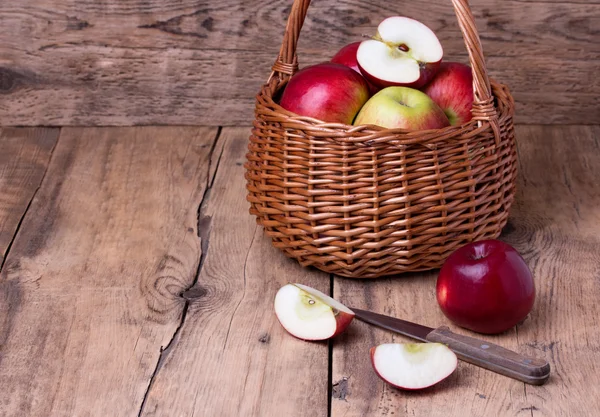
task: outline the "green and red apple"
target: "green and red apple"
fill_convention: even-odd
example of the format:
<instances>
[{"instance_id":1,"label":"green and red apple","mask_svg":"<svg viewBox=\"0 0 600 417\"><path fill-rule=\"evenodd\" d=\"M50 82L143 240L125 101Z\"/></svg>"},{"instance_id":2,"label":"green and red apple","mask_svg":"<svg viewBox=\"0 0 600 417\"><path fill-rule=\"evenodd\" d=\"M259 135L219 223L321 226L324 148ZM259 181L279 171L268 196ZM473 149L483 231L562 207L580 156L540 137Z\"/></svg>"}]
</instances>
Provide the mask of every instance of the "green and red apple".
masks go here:
<instances>
[{"instance_id":1,"label":"green and red apple","mask_svg":"<svg viewBox=\"0 0 600 417\"><path fill-rule=\"evenodd\" d=\"M409 87L387 87L380 91L368 100L357 115L353 125L375 125L387 128L401 128L409 130L423 130L443 128L449 125L448 118L439 106L423 92Z\"/></svg>"}]
</instances>

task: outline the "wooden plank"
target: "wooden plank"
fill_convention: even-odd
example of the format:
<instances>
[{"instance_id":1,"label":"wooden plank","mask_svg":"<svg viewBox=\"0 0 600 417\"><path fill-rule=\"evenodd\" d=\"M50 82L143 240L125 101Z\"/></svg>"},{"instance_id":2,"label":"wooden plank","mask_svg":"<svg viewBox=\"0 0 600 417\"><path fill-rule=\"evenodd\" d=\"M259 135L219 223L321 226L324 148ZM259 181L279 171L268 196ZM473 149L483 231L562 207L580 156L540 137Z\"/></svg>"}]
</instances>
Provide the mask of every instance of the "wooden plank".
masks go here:
<instances>
[{"instance_id":1,"label":"wooden plank","mask_svg":"<svg viewBox=\"0 0 600 417\"><path fill-rule=\"evenodd\" d=\"M248 124L252 119L253 97L267 78L280 44L292 0L226 0L218 2L110 1L101 3L60 0L5 0L0 6L0 25L7 30L0 31L0 90L7 99L0 107L0 124L57 125L199 124L230 125ZM595 30L600 4L597 0L560 2L549 1L481 0L472 6L492 76L511 86L519 105L516 117L518 123L600 123L600 92L596 74L600 59L600 47ZM342 45L372 33L379 21L388 16L400 13L423 20L439 35L448 59L466 60L465 48L450 2L423 1L402 3L401 12L396 4L384 1L361 2L325 0L311 5L299 45L300 63L306 65L329 59Z\"/></svg>"},{"instance_id":2,"label":"wooden plank","mask_svg":"<svg viewBox=\"0 0 600 417\"><path fill-rule=\"evenodd\" d=\"M63 128L43 185L33 201L0 275L0 378L3 388L0 392L0 407L4 416L129 416L137 414L162 349L171 339L180 323L185 300L179 295L194 282L201 253L197 227L197 211L207 185L210 155L216 128Z\"/></svg>"},{"instance_id":3,"label":"wooden plank","mask_svg":"<svg viewBox=\"0 0 600 417\"><path fill-rule=\"evenodd\" d=\"M332 361L333 366L332 379L335 388L331 416L390 416L393 411L395 415L428 416L505 415L506 409L517 410L524 406L524 384L462 362L455 373L439 384L427 390L408 393L393 388L377 377L372 368L369 353L371 347L384 343L413 341L408 338L371 327L358 321L334 343ZM434 327L444 324L461 333L471 335L475 333L459 329L448 322L439 309L435 297L436 272L411 274L403 277L363 281L334 278L334 293L337 298L350 305L375 311ZM518 349L514 332L485 339L512 349Z\"/></svg>"},{"instance_id":4,"label":"wooden plank","mask_svg":"<svg viewBox=\"0 0 600 417\"><path fill-rule=\"evenodd\" d=\"M324 273L303 268L272 247L269 240L248 213L248 204L244 201L245 187L243 163L246 150L248 128L223 129L222 136L224 150L210 197L202 208L201 221L208 227L210 238L206 256L197 284L189 291L190 305L181 331L156 375L147 397L142 416L307 416L327 416L328 343L307 343L291 337L278 323L273 310L273 302L276 291L287 282L301 282L329 292L329 276Z\"/></svg>"},{"instance_id":5,"label":"wooden plank","mask_svg":"<svg viewBox=\"0 0 600 417\"><path fill-rule=\"evenodd\" d=\"M594 416L600 407L600 366L597 361L600 348L600 307L598 303L600 276L600 258L597 251L600 246L600 153L600 126L569 126L558 129L548 126L538 127L521 127L517 132L520 142L520 177L519 190L505 239L521 251L536 277L537 297L535 308L529 319L518 330L519 345L524 353L543 356L550 361L553 373L548 383L541 387L526 386L527 405L534 415L557 416Z\"/></svg>"},{"instance_id":6,"label":"wooden plank","mask_svg":"<svg viewBox=\"0 0 600 417\"><path fill-rule=\"evenodd\" d=\"M3 263L6 253L31 200L41 183L50 159L51 154L58 137L59 129L51 128L0 128L0 269Z\"/></svg>"},{"instance_id":7,"label":"wooden plank","mask_svg":"<svg viewBox=\"0 0 600 417\"><path fill-rule=\"evenodd\" d=\"M363 281L334 278L334 295L347 304L382 312L434 327L445 324L459 332L476 336L524 353L545 358L551 363L552 375L544 387L529 386L465 363L448 379L426 391L409 393L394 389L379 380L372 370L368 353L370 347L385 342L410 340L358 323L334 343L332 379L334 384L331 416L388 416L392 414L424 416L505 415L534 415L555 416L592 415L600 406L600 399L595 391L600 384L600 371L597 361L600 339L600 308L597 304L600 234L600 183L596 180L600 174L600 127L529 126L517 128L520 160L518 192L509 223L502 237L520 251L532 270L536 280L537 298L533 311L525 322L513 330L497 336L482 336L454 326L441 314L435 298L436 271L372 281Z\"/></svg>"}]
</instances>

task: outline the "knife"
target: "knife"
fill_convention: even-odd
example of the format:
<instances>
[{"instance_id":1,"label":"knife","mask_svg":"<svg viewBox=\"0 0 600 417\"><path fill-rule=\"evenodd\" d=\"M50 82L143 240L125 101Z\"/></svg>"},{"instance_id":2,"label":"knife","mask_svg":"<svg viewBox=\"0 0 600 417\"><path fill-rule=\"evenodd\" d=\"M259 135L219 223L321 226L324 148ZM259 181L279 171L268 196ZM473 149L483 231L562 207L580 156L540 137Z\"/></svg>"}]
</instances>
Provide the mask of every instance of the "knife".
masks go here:
<instances>
[{"instance_id":1,"label":"knife","mask_svg":"<svg viewBox=\"0 0 600 417\"><path fill-rule=\"evenodd\" d=\"M550 374L550 364L542 359L524 356L495 344L467 336L454 333L446 326L441 326L436 329L396 318L360 309L349 307L358 319L367 323L425 342L432 342L443 343L453 350L459 359L529 384L541 385L546 382Z\"/></svg>"}]
</instances>

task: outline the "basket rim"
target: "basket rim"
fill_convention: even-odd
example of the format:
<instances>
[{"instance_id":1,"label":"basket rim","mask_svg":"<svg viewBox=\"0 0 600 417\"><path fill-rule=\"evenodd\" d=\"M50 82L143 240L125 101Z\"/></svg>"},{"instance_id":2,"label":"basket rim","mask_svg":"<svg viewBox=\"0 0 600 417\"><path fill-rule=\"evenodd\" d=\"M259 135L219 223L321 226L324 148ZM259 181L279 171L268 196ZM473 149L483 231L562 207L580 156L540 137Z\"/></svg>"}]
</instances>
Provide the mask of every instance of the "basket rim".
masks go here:
<instances>
[{"instance_id":1,"label":"basket rim","mask_svg":"<svg viewBox=\"0 0 600 417\"><path fill-rule=\"evenodd\" d=\"M457 136L471 131L475 134L493 128L490 120L473 118L465 124L452 126L436 129L412 131L401 128L390 129L375 125L351 125L327 122L311 117L298 115L283 108L272 98L288 81L282 80L277 83L264 83L256 97L255 121L259 118L263 121L270 121L283 125L287 128L303 131L310 131L310 135L316 138L333 140L342 143L371 148L378 148L382 146L403 147L414 145L420 145L430 148L434 148L453 139ZM514 100L507 85L490 78L493 100L492 105L497 115L499 124L502 125L514 116Z\"/></svg>"}]
</instances>

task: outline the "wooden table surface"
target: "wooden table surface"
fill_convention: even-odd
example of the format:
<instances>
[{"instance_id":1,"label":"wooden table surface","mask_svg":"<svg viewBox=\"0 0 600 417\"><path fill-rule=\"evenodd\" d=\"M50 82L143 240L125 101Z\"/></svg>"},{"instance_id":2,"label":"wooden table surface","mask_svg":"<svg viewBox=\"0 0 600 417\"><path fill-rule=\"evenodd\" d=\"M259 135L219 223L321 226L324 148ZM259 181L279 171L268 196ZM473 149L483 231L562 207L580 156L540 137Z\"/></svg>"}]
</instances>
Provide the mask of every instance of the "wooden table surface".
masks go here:
<instances>
[{"instance_id":1,"label":"wooden table surface","mask_svg":"<svg viewBox=\"0 0 600 417\"><path fill-rule=\"evenodd\" d=\"M272 306L276 290L288 282L300 282L334 294L340 301L433 326L445 324L461 333L470 334L449 324L435 302L436 271L368 281L345 279L302 267L275 250L248 212L243 175L248 128L170 127L100 128L2 128L0 136L0 416L335 416L593 416L600 405L600 126L519 126L516 133L519 146L519 176L517 197L501 239L517 247L533 271L538 295L532 313L523 323L505 334L480 337L520 352L549 360L552 376L544 386L530 386L462 362L449 379L423 392L402 392L383 383L372 370L367 350L378 343L408 339L355 321L347 332L328 343L307 343L289 336L277 322Z\"/></svg>"}]
</instances>

